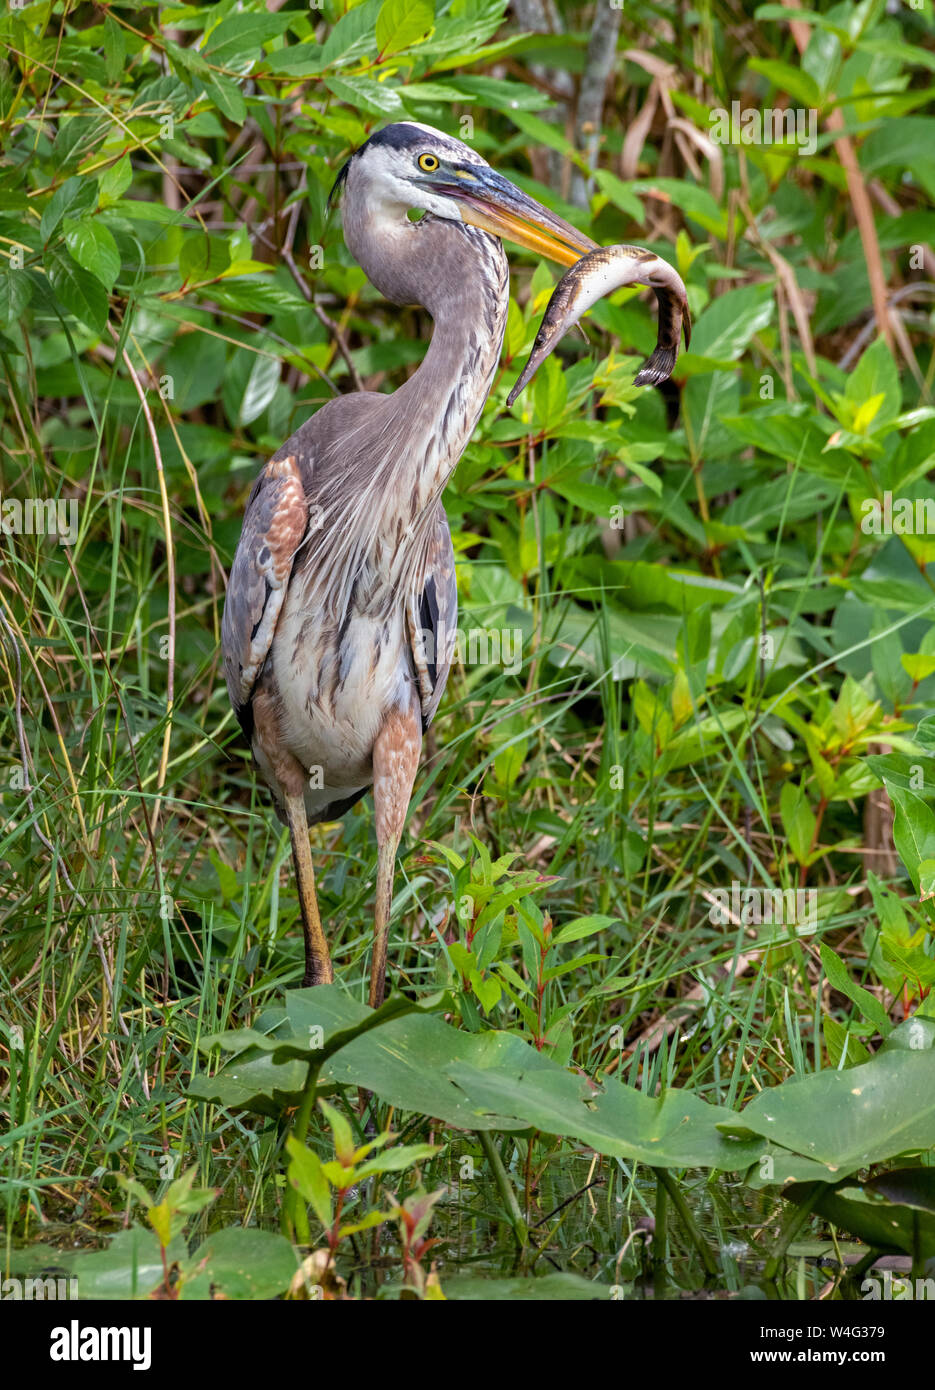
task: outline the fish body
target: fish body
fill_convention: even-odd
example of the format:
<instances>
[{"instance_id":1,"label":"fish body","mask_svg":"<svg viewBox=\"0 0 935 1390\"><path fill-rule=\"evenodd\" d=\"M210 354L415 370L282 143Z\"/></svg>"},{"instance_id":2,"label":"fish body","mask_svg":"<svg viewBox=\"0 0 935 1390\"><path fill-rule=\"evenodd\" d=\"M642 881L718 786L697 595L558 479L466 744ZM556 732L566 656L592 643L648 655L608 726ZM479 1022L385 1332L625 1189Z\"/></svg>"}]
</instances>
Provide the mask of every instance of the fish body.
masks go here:
<instances>
[{"instance_id":1,"label":"fish body","mask_svg":"<svg viewBox=\"0 0 935 1390\"><path fill-rule=\"evenodd\" d=\"M509 407L565 335L598 300L626 285L641 284L653 289L658 303L657 345L634 379L637 385L657 384L670 376L676 362L683 326L687 347L690 341L691 323L686 291L682 279L670 264L646 249L626 244L599 248L583 257L559 281L548 304L531 353L522 373L506 399Z\"/></svg>"}]
</instances>

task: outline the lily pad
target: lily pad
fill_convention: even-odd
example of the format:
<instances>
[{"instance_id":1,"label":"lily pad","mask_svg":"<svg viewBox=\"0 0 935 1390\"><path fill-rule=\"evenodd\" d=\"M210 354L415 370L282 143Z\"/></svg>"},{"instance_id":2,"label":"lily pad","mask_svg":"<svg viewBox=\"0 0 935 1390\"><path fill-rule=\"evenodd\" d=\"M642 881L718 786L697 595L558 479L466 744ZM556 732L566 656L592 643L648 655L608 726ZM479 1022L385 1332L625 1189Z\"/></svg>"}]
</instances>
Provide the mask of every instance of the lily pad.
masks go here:
<instances>
[{"instance_id":1,"label":"lily pad","mask_svg":"<svg viewBox=\"0 0 935 1390\"><path fill-rule=\"evenodd\" d=\"M164 1282L164 1270L160 1244L154 1232L135 1226L116 1235L104 1251L80 1254L74 1261L73 1270L78 1282L79 1298L84 1299L111 1299L120 1300L145 1299ZM177 1237L168 1248L166 1257L169 1265L186 1258L187 1248L183 1239Z\"/></svg>"},{"instance_id":2,"label":"lily pad","mask_svg":"<svg viewBox=\"0 0 935 1390\"><path fill-rule=\"evenodd\" d=\"M622 1083L610 1084L604 1092L591 1091L583 1080L557 1067L530 1077L497 1071L482 1073L462 1063L448 1072L473 1101L549 1134L573 1138L602 1154L634 1160L658 1167L702 1167L732 1171L749 1166L764 1149L761 1139L728 1139L718 1128L718 1121L729 1118L732 1112L708 1104L689 1091L669 1090L656 1099Z\"/></svg>"},{"instance_id":3,"label":"lily pad","mask_svg":"<svg viewBox=\"0 0 935 1390\"><path fill-rule=\"evenodd\" d=\"M864 1185L846 1185L822 1191L814 1205L814 1210L835 1226L848 1232L875 1250L912 1255L916 1244L923 1259L935 1255L935 1215L915 1210L907 1206L875 1198ZM811 1197L813 1190L810 1185L792 1185L782 1195L794 1203Z\"/></svg>"},{"instance_id":4,"label":"lily pad","mask_svg":"<svg viewBox=\"0 0 935 1390\"><path fill-rule=\"evenodd\" d=\"M935 1169L918 1167L896 1169L879 1174L863 1183L863 1190L874 1197L921 1211L935 1214Z\"/></svg>"},{"instance_id":5,"label":"lily pad","mask_svg":"<svg viewBox=\"0 0 935 1390\"><path fill-rule=\"evenodd\" d=\"M833 1184L842 1177L841 1169L802 1156L775 1144L768 1144L745 1177L745 1184L755 1190L777 1187L784 1187L794 1182L802 1183L818 1181Z\"/></svg>"},{"instance_id":6,"label":"lily pad","mask_svg":"<svg viewBox=\"0 0 935 1390\"><path fill-rule=\"evenodd\" d=\"M577 1140L602 1153L636 1159L659 1166L694 1166L734 1170L748 1167L764 1148L759 1135L737 1141L724 1136L716 1124L731 1115L687 1092L671 1091L658 1100L617 1082L601 1092L581 1076L571 1073L515 1035L496 1031L475 1034L454 1028L426 1012L391 1018L364 1033L362 1026L373 1015L332 985L288 993L285 1008L264 1023L265 1035L244 1031L209 1041L245 1049L214 1077L196 1077L189 1094L227 1105L246 1105L272 1113L283 1098L294 1105L305 1079L305 1064L296 1056L317 1037L332 1054L320 1071L321 1082L366 1088L401 1110L431 1116L457 1128L506 1132L532 1128ZM334 1041L342 1036L351 1039L335 1050Z\"/></svg>"},{"instance_id":7,"label":"lily pad","mask_svg":"<svg viewBox=\"0 0 935 1390\"><path fill-rule=\"evenodd\" d=\"M892 1029L882 1046L880 1051L923 1051L935 1049L935 1019L918 1014L907 1019Z\"/></svg>"},{"instance_id":8,"label":"lily pad","mask_svg":"<svg viewBox=\"0 0 935 1390\"><path fill-rule=\"evenodd\" d=\"M186 1276L181 1291L181 1299L204 1299L222 1297L233 1300L250 1300L274 1298L287 1291L299 1265L293 1246L283 1235L252 1228L231 1227L217 1232L206 1239L182 1270Z\"/></svg>"},{"instance_id":9,"label":"lily pad","mask_svg":"<svg viewBox=\"0 0 935 1390\"><path fill-rule=\"evenodd\" d=\"M739 1123L743 1131L756 1133L783 1147L834 1169L838 1178L905 1152L918 1152L935 1146L935 1056L932 1052L882 1051L867 1063L842 1071L825 1071L789 1081L760 1093L744 1110ZM727 1120L720 1128L736 1134L738 1124Z\"/></svg>"},{"instance_id":10,"label":"lily pad","mask_svg":"<svg viewBox=\"0 0 935 1390\"><path fill-rule=\"evenodd\" d=\"M489 1279L474 1275L456 1276L451 1278L441 1277L442 1289L448 1301L495 1301L502 1302L529 1301L610 1301L611 1285L592 1282L572 1273L554 1273L537 1278L515 1277L511 1278Z\"/></svg>"}]
</instances>

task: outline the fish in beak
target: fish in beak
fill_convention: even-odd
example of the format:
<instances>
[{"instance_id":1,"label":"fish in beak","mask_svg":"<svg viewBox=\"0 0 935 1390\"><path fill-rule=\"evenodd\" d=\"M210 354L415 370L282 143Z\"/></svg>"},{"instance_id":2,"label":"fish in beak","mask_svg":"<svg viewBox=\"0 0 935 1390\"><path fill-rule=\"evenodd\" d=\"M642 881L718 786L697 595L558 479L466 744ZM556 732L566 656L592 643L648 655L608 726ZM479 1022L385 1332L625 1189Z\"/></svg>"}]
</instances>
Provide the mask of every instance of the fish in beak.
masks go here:
<instances>
[{"instance_id":1,"label":"fish in beak","mask_svg":"<svg viewBox=\"0 0 935 1390\"><path fill-rule=\"evenodd\" d=\"M674 370L683 330L687 347L691 334L691 320L685 285L674 267L646 249L627 245L597 248L579 260L562 278L553 292L524 370L507 397L507 406L511 405L564 336L599 299L625 286L639 284L653 289L658 303L657 346L634 379L635 385L655 385L667 379Z\"/></svg>"}]
</instances>

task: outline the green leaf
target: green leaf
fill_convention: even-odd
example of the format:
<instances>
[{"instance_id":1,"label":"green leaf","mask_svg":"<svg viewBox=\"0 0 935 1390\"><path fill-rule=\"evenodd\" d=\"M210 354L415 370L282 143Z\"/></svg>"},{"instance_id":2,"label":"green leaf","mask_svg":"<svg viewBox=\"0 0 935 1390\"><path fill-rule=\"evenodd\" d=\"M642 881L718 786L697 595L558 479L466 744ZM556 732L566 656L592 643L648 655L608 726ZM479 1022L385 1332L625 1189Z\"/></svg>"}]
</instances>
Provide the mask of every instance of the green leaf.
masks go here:
<instances>
[{"instance_id":1,"label":"green leaf","mask_svg":"<svg viewBox=\"0 0 935 1390\"><path fill-rule=\"evenodd\" d=\"M220 111L230 120L238 125L243 125L246 118L246 103L239 87L232 79L221 74L213 74L209 77L204 76L202 80L207 91Z\"/></svg>"},{"instance_id":2,"label":"green leaf","mask_svg":"<svg viewBox=\"0 0 935 1390\"><path fill-rule=\"evenodd\" d=\"M214 65L228 67L257 55L257 50L286 31L295 18L293 12L276 13L251 11L229 14L209 34L204 51Z\"/></svg>"},{"instance_id":3,"label":"green leaf","mask_svg":"<svg viewBox=\"0 0 935 1390\"><path fill-rule=\"evenodd\" d=\"M393 1147L364 1163L357 1171L356 1177L361 1180L376 1173L399 1172L428 1160L438 1151L438 1146L427 1144Z\"/></svg>"},{"instance_id":4,"label":"green leaf","mask_svg":"<svg viewBox=\"0 0 935 1390\"><path fill-rule=\"evenodd\" d=\"M734 1171L749 1164L761 1151L755 1141L723 1141L716 1124L727 1119L730 1112L706 1104L689 1091L667 1090L657 1099L626 1085L610 1082L601 1094L582 1087L581 1080L554 1064L533 1074L503 1070L477 1069L466 1062L451 1065L447 1072L472 1099L480 1114L492 1112L512 1116L543 1132L573 1138L600 1153L664 1167L708 1167Z\"/></svg>"},{"instance_id":5,"label":"green leaf","mask_svg":"<svg viewBox=\"0 0 935 1390\"><path fill-rule=\"evenodd\" d=\"M558 931L553 933L551 940L552 945L583 939L618 924L619 918L602 915L591 915L577 919L562 926Z\"/></svg>"},{"instance_id":6,"label":"green leaf","mask_svg":"<svg viewBox=\"0 0 935 1390\"><path fill-rule=\"evenodd\" d=\"M924 861L935 858L935 810L912 791L896 786L889 778L884 777L887 792L895 808L893 835L895 847L908 871L916 891L920 892L920 869Z\"/></svg>"},{"instance_id":7,"label":"green leaf","mask_svg":"<svg viewBox=\"0 0 935 1390\"><path fill-rule=\"evenodd\" d=\"M892 1025L887 1013L878 999L851 979L845 963L825 942L820 947L822 964L827 978L832 988L846 997L856 1004L863 1017L870 1021L884 1037L890 1032Z\"/></svg>"},{"instance_id":8,"label":"green leaf","mask_svg":"<svg viewBox=\"0 0 935 1390\"><path fill-rule=\"evenodd\" d=\"M698 319L693 329L691 349L693 354L726 361L738 359L755 335L767 326L772 320L775 304L773 289L770 284L761 284L730 291L714 300Z\"/></svg>"},{"instance_id":9,"label":"green leaf","mask_svg":"<svg viewBox=\"0 0 935 1390\"><path fill-rule=\"evenodd\" d=\"M554 491L589 514L604 517L610 516L613 508L619 500L619 493L608 487L598 483L591 482L579 476L562 473L551 478L548 483ZM537 414L540 403L537 398Z\"/></svg>"},{"instance_id":10,"label":"green leaf","mask_svg":"<svg viewBox=\"0 0 935 1390\"><path fill-rule=\"evenodd\" d=\"M567 382L556 357L549 357L538 372L533 389L536 423L542 428L547 430L557 424L564 412L568 395Z\"/></svg>"},{"instance_id":11,"label":"green leaf","mask_svg":"<svg viewBox=\"0 0 935 1390\"><path fill-rule=\"evenodd\" d=\"M23 271L3 268L0 272L0 326L11 327L17 323L30 300L33 288L29 275Z\"/></svg>"},{"instance_id":12,"label":"green leaf","mask_svg":"<svg viewBox=\"0 0 935 1390\"><path fill-rule=\"evenodd\" d=\"M367 77L349 74L327 76L324 80L325 86L342 101L358 110L381 116L389 116L398 119L405 119L405 112L398 90L384 82L379 82Z\"/></svg>"},{"instance_id":13,"label":"green leaf","mask_svg":"<svg viewBox=\"0 0 935 1390\"><path fill-rule=\"evenodd\" d=\"M935 1254L935 1216L908 1206L880 1199L878 1192L869 1183L821 1190L812 1208L836 1227L848 1232L876 1250L897 1252L912 1256L917 1249L923 1260ZM794 1203L812 1200L814 1188L795 1183L782 1193L785 1198Z\"/></svg>"},{"instance_id":14,"label":"green leaf","mask_svg":"<svg viewBox=\"0 0 935 1390\"><path fill-rule=\"evenodd\" d=\"M153 1232L134 1226L130 1230L121 1232L112 1239L106 1249L98 1252L81 1254L75 1259L74 1270L83 1299L144 1299L164 1282L164 1269L160 1243ZM177 1238L165 1252L169 1263L188 1257L184 1240Z\"/></svg>"},{"instance_id":15,"label":"green leaf","mask_svg":"<svg viewBox=\"0 0 935 1390\"><path fill-rule=\"evenodd\" d=\"M121 260L117 245L109 229L98 219L86 216L78 222L66 217L64 224L65 241L69 251L77 263L93 274L108 291L112 289L120 270Z\"/></svg>"},{"instance_id":16,"label":"green leaf","mask_svg":"<svg viewBox=\"0 0 935 1390\"><path fill-rule=\"evenodd\" d=\"M291 1135L286 1139L286 1149L290 1156L287 1177L291 1186L297 1190L302 1198L311 1205L319 1221L327 1231L333 1223L333 1214L330 1188L319 1156Z\"/></svg>"},{"instance_id":17,"label":"green leaf","mask_svg":"<svg viewBox=\"0 0 935 1390\"><path fill-rule=\"evenodd\" d=\"M184 284L210 281L221 275L229 267L231 258L230 247L227 241L219 237L199 233L188 235L183 243L179 257L179 269Z\"/></svg>"},{"instance_id":18,"label":"green leaf","mask_svg":"<svg viewBox=\"0 0 935 1390\"><path fill-rule=\"evenodd\" d=\"M634 193L653 194L681 209L688 217L696 221L707 231L724 240L728 232L727 217L709 191L688 181L671 178L648 178L633 181L631 185Z\"/></svg>"},{"instance_id":19,"label":"green leaf","mask_svg":"<svg viewBox=\"0 0 935 1390\"><path fill-rule=\"evenodd\" d=\"M890 1170L865 1181L862 1185L864 1191L888 1202L935 1214L935 1169L913 1167Z\"/></svg>"},{"instance_id":20,"label":"green leaf","mask_svg":"<svg viewBox=\"0 0 935 1390\"><path fill-rule=\"evenodd\" d=\"M610 201L640 225L645 223L645 211L641 201L632 189L632 185L626 183L610 171L596 168L594 175L597 185Z\"/></svg>"},{"instance_id":21,"label":"green leaf","mask_svg":"<svg viewBox=\"0 0 935 1390\"><path fill-rule=\"evenodd\" d=\"M65 181L53 194L46 205L41 217L40 234L43 245L47 245L66 213L76 218L89 211L97 204L97 181L91 178L75 176Z\"/></svg>"},{"instance_id":22,"label":"green leaf","mask_svg":"<svg viewBox=\"0 0 935 1390\"><path fill-rule=\"evenodd\" d=\"M99 207L104 208L109 207L120 200L132 181L132 166L128 153L124 155L100 175L99 184Z\"/></svg>"},{"instance_id":23,"label":"green leaf","mask_svg":"<svg viewBox=\"0 0 935 1390\"><path fill-rule=\"evenodd\" d=\"M881 1051L914 1051L935 1050L935 1019L916 1014L893 1028L883 1045Z\"/></svg>"},{"instance_id":24,"label":"green leaf","mask_svg":"<svg viewBox=\"0 0 935 1390\"><path fill-rule=\"evenodd\" d=\"M842 1071L821 1071L761 1091L742 1112L742 1127L797 1153L827 1165L839 1177L907 1152L924 1151L935 1145L935 1052L882 1051L865 1064Z\"/></svg>"},{"instance_id":25,"label":"green leaf","mask_svg":"<svg viewBox=\"0 0 935 1390\"><path fill-rule=\"evenodd\" d=\"M319 1099L318 1105L327 1120L332 1131L337 1158L344 1167L352 1167L356 1154L356 1147L348 1121L339 1111L330 1105L324 1099Z\"/></svg>"},{"instance_id":26,"label":"green leaf","mask_svg":"<svg viewBox=\"0 0 935 1390\"><path fill-rule=\"evenodd\" d=\"M854 1033L829 1015L824 1015L822 1019L822 1032L832 1067L839 1068L845 1066L852 1067L870 1060L871 1054Z\"/></svg>"},{"instance_id":27,"label":"green leaf","mask_svg":"<svg viewBox=\"0 0 935 1390\"><path fill-rule=\"evenodd\" d=\"M107 75L110 82L117 83L122 75L126 56L126 38L124 29L113 18L110 14L106 14L104 20L104 46Z\"/></svg>"},{"instance_id":28,"label":"green leaf","mask_svg":"<svg viewBox=\"0 0 935 1390\"><path fill-rule=\"evenodd\" d=\"M77 263L66 249L60 245L46 252L45 263L51 285L61 306L81 322L100 334L104 332L107 322L109 306L107 293L100 281Z\"/></svg>"},{"instance_id":29,"label":"green leaf","mask_svg":"<svg viewBox=\"0 0 935 1390\"><path fill-rule=\"evenodd\" d=\"M372 51L374 28L378 15L382 9L383 0L367 0L346 12L333 27L320 51L320 66L313 70L318 71L345 63Z\"/></svg>"},{"instance_id":30,"label":"green leaf","mask_svg":"<svg viewBox=\"0 0 935 1390\"><path fill-rule=\"evenodd\" d=\"M434 7L426 0L385 0L376 21L376 42L379 62L387 57L402 52L428 37L434 24Z\"/></svg>"},{"instance_id":31,"label":"green leaf","mask_svg":"<svg viewBox=\"0 0 935 1390\"><path fill-rule=\"evenodd\" d=\"M819 107L821 95L815 82L801 65L794 65L771 59L752 58L748 64L749 69L762 73L780 92L787 93L796 98L800 104L806 108Z\"/></svg>"},{"instance_id":32,"label":"green leaf","mask_svg":"<svg viewBox=\"0 0 935 1390\"><path fill-rule=\"evenodd\" d=\"M882 336L868 347L846 379L845 397L860 409L867 411L871 401L880 398L879 404L870 417L870 423L875 431L893 421L899 413L901 406L901 393L898 368ZM854 430L861 432L855 417Z\"/></svg>"},{"instance_id":33,"label":"green leaf","mask_svg":"<svg viewBox=\"0 0 935 1390\"><path fill-rule=\"evenodd\" d=\"M549 98L535 88L520 82L490 77L460 74L457 78L440 80L430 83L416 83L399 89L405 101L426 100L437 102L469 102L506 113L511 119L524 110L537 110L551 105Z\"/></svg>"},{"instance_id":34,"label":"green leaf","mask_svg":"<svg viewBox=\"0 0 935 1390\"><path fill-rule=\"evenodd\" d=\"M276 1298L288 1289L299 1265L294 1249L288 1240L280 1234L251 1228L231 1227L208 1236L181 1269L182 1283L181 1298L202 1298L213 1295L233 1300L262 1300Z\"/></svg>"},{"instance_id":35,"label":"green leaf","mask_svg":"<svg viewBox=\"0 0 935 1390\"><path fill-rule=\"evenodd\" d=\"M798 864L804 866L809 863L817 822L803 787L791 782L785 782L780 793L780 814L784 831L792 854Z\"/></svg>"},{"instance_id":36,"label":"green leaf","mask_svg":"<svg viewBox=\"0 0 935 1390\"><path fill-rule=\"evenodd\" d=\"M270 403L279 384L280 378L280 364L277 358L266 356L255 356L243 392L236 418L236 423L241 426L246 426L259 417Z\"/></svg>"},{"instance_id":37,"label":"green leaf","mask_svg":"<svg viewBox=\"0 0 935 1390\"><path fill-rule=\"evenodd\" d=\"M443 1283L445 1298L450 1301L494 1301L507 1304L523 1301L547 1302L552 1301L591 1301L608 1298L607 1286L596 1282L591 1282L576 1274L563 1272L534 1277L486 1278L477 1274L445 1276Z\"/></svg>"},{"instance_id":38,"label":"green leaf","mask_svg":"<svg viewBox=\"0 0 935 1390\"><path fill-rule=\"evenodd\" d=\"M416 1012L377 1023L337 1049L336 1041L378 1017L346 997L336 985L288 993L286 1008L273 1015L279 1038L241 1029L229 1035L228 1047L242 1052L214 1077L198 1076L191 1083L188 1093L200 1099L276 1112L273 1106L289 1104L302 1090L306 1068L291 1053L309 1056L309 1029L321 1028L331 1052L320 1074L323 1083L363 1087L399 1109L436 1118L457 1128L512 1130L532 1127L576 1139L602 1153L660 1164L723 1168L730 1171L749 1166L763 1147L760 1141L738 1143L722 1138L716 1121L730 1118L730 1112L709 1105L688 1092L670 1091L658 1100L614 1081L602 1094L516 1036L496 1031L469 1034L429 1014ZM285 1065L274 1062L277 1040ZM250 1046L259 1035L264 1049Z\"/></svg>"}]
</instances>

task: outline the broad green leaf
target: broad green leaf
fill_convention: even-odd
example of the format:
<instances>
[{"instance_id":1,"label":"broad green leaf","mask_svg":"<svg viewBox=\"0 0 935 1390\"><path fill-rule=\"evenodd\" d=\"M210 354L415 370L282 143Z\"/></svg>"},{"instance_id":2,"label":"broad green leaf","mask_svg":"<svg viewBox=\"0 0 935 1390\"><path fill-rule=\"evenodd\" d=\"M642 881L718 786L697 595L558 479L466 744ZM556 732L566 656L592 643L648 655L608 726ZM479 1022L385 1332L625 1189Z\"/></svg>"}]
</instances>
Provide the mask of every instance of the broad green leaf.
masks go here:
<instances>
[{"instance_id":1,"label":"broad green leaf","mask_svg":"<svg viewBox=\"0 0 935 1390\"><path fill-rule=\"evenodd\" d=\"M248 425L258 418L270 403L279 384L280 376L280 363L275 357L257 356L254 360L245 385L236 418L236 424L243 426Z\"/></svg>"},{"instance_id":2,"label":"broad green leaf","mask_svg":"<svg viewBox=\"0 0 935 1390\"><path fill-rule=\"evenodd\" d=\"M762 73L781 92L790 94L806 109L820 106L820 94L817 85L801 65L794 65L776 60L752 58L748 65L750 69Z\"/></svg>"},{"instance_id":3,"label":"broad green leaf","mask_svg":"<svg viewBox=\"0 0 935 1390\"><path fill-rule=\"evenodd\" d=\"M917 1014L893 1028L883 1045L882 1050L914 1051L935 1050L935 1018Z\"/></svg>"},{"instance_id":4,"label":"broad green leaf","mask_svg":"<svg viewBox=\"0 0 935 1390\"><path fill-rule=\"evenodd\" d=\"M692 336L692 353L721 360L736 360L747 347L755 334L763 330L772 320L775 304L772 286L764 284L745 287L727 292L716 298L700 316L694 326Z\"/></svg>"},{"instance_id":5,"label":"broad green leaf","mask_svg":"<svg viewBox=\"0 0 935 1390\"><path fill-rule=\"evenodd\" d=\"M830 1166L838 1178L906 1152L925 1151L935 1145L935 1052L882 1051L865 1064L842 1071L821 1071L761 1091L742 1112L741 1121L745 1130L761 1135L773 1143Z\"/></svg>"},{"instance_id":6,"label":"broad green leaf","mask_svg":"<svg viewBox=\"0 0 935 1390\"><path fill-rule=\"evenodd\" d=\"M236 1300L264 1300L276 1298L288 1289L299 1265L297 1255L289 1241L283 1235L254 1228L229 1227L208 1236L182 1268L182 1299L213 1296Z\"/></svg>"},{"instance_id":7,"label":"broad green leaf","mask_svg":"<svg viewBox=\"0 0 935 1390\"><path fill-rule=\"evenodd\" d=\"M550 1302L591 1301L598 1299L611 1300L610 1285L587 1280L577 1274L562 1272L536 1277L488 1278L476 1274L447 1276L443 1278L442 1285L445 1298L450 1301L484 1301L508 1304L518 1301Z\"/></svg>"},{"instance_id":8,"label":"broad green leaf","mask_svg":"<svg viewBox=\"0 0 935 1390\"><path fill-rule=\"evenodd\" d=\"M8 328L18 322L31 297L33 286L28 274L21 270L0 269L0 325Z\"/></svg>"},{"instance_id":9,"label":"broad green leaf","mask_svg":"<svg viewBox=\"0 0 935 1390\"><path fill-rule=\"evenodd\" d=\"M378 61L383 61L386 57L405 51L429 36L434 22L434 7L426 0L384 0L377 17L375 34Z\"/></svg>"},{"instance_id":10,"label":"broad green leaf","mask_svg":"<svg viewBox=\"0 0 935 1390\"><path fill-rule=\"evenodd\" d=\"M924 861L935 858L935 810L912 791L897 786L884 777L887 792L895 808L893 836L896 849L909 873L916 891L920 891L920 868Z\"/></svg>"},{"instance_id":11,"label":"broad green leaf","mask_svg":"<svg viewBox=\"0 0 935 1390\"><path fill-rule=\"evenodd\" d=\"M103 333L107 322L109 305L107 293L100 281L77 263L66 249L60 245L46 252L45 261L51 285L61 306L81 322L99 333Z\"/></svg>"},{"instance_id":12,"label":"broad green leaf","mask_svg":"<svg viewBox=\"0 0 935 1390\"><path fill-rule=\"evenodd\" d=\"M493 1031L468 1034L431 1015L417 1013L391 1019L336 1050L322 1068L321 1081L365 1088L401 1110L432 1116L457 1128L511 1130L533 1127L580 1141L602 1153L662 1164L736 1169L749 1166L761 1149L760 1140L737 1143L723 1138L715 1124L731 1115L687 1092L670 1091L658 1101L614 1080L602 1094L514 1035ZM276 1037L264 1038L264 1051L252 1047L254 1030L239 1030L230 1036L229 1047L245 1049L214 1077L196 1076L188 1093L202 1099L274 1112L301 1089L305 1069L299 1061L288 1060L293 1037L297 1051L312 1030L321 1029L327 1042L367 1023L370 1012L330 985L288 993L286 1009L272 1015L285 1064L275 1064Z\"/></svg>"},{"instance_id":13,"label":"broad green leaf","mask_svg":"<svg viewBox=\"0 0 935 1390\"><path fill-rule=\"evenodd\" d=\"M817 821L803 788L791 782L785 782L780 793L780 814L784 831L792 854L798 864L807 865L811 856Z\"/></svg>"},{"instance_id":14,"label":"broad green leaf","mask_svg":"<svg viewBox=\"0 0 935 1390\"><path fill-rule=\"evenodd\" d=\"M47 245L65 214L77 218L94 207L97 201L97 180L73 176L65 181L52 195L44 209L40 224L40 234L43 245Z\"/></svg>"},{"instance_id":15,"label":"broad green leaf","mask_svg":"<svg viewBox=\"0 0 935 1390\"><path fill-rule=\"evenodd\" d=\"M104 1250L77 1255L73 1268L83 1298L126 1300L148 1298L151 1292L164 1283L164 1268L160 1244L154 1232L135 1226L116 1235ZM165 1252L169 1262L185 1259L188 1253L184 1240L177 1238Z\"/></svg>"},{"instance_id":16,"label":"broad green leaf","mask_svg":"<svg viewBox=\"0 0 935 1390\"><path fill-rule=\"evenodd\" d=\"M663 1167L703 1167L735 1171L750 1164L761 1148L757 1141L725 1140L716 1124L727 1119L730 1112L708 1105L689 1091L669 1090L656 1099L621 1083L609 1082L602 1094L582 1087L580 1079L556 1065L534 1074L475 1068L465 1061L451 1065L447 1071L476 1105L478 1114L508 1115L543 1132L572 1138L601 1153Z\"/></svg>"},{"instance_id":17,"label":"broad green leaf","mask_svg":"<svg viewBox=\"0 0 935 1390\"><path fill-rule=\"evenodd\" d=\"M867 990L852 980L844 962L826 943L822 943L820 948L822 964L827 978L832 988L843 994L855 1004L864 1018L868 1019L884 1037L890 1032L892 1025L886 1011L878 999Z\"/></svg>"},{"instance_id":18,"label":"broad green leaf","mask_svg":"<svg viewBox=\"0 0 935 1390\"><path fill-rule=\"evenodd\" d=\"M382 11L383 0L365 0L365 3L355 6L341 16L328 35L319 53L320 67L314 67L313 72L341 65L372 51L374 39L374 28L378 14ZM299 53L304 56L307 46L303 45Z\"/></svg>"},{"instance_id":19,"label":"broad green leaf","mask_svg":"<svg viewBox=\"0 0 935 1390\"><path fill-rule=\"evenodd\" d=\"M66 245L77 263L93 274L108 291L112 289L120 270L121 262L117 245L110 230L98 219L86 217L76 222L66 217L64 227Z\"/></svg>"},{"instance_id":20,"label":"broad green leaf","mask_svg":"<svg viewBox=\"0 0 935 1390\"><path fill-rule=\"evenodd\" d=\"M335 1152L339 1161L346 1167L353 1166L356 1153L356 1146L354 1142L350 1125L343 1114L324 1100L319 1098L319 1107L330 1125L334 1139Z\"/></svg>"},{"instance_id":21,"label":"broad green leaf","mask_svg":"<svg viewBox=\"0 0 935 1390\"><path fill-rule=\"evenodd\" d=\"M237 83L231 79L221 74L214 74L210 77L206 76L202 79L208 94L213 100L218 109L230 120L238 125L243 125L247 112L245 99Z\"/></svg>"},{"instance_id":22,"label":"broad green leaf","mask_svg":"<svg viewBox=\"0 0 935 1390\"><path fill-rule=\"evenodd\" d=\"M123 196L132 181L132 167L129 155L125 154L119 159L102 172L99 181L99 207L105 208L117 203Z\"/></svg>"},{"instance_id":23,"label":"broad green leaf","mask_svg":"<svg viewBox=\"0 0 935 1390\"><path fill-rule=\"evenodd\" d=\"M286 1141L286 1149L290 1156L287 1173L289 1183L313 1209L319 1221L325 1229L330 1229L333 1219L333 1213L330 1188L318 1155L290 1134Z\"/></svg>"},{"instance_id":24,"label":"broad green leaf","mask_svg":"<svg viewBox=\"0 0 935 1390\"><path fill-rule=\"evenodd\" d=\"M291 12L275 13L250 12L229 14L211 31L205 45L205 52L211 62L219 66L231 66L255 55L261 46L286 31L295 18Z\"/></svg>"},{"instance_id":25,"label":"broad green leaf","mask_svg":"<svg viewBox=\"0 0 935 1390\"><path fill-rule=\"evenodd\" d=\"M198 233L187 236L183 244L179 259L179 270L185 283L198 283L212 280L221 274L230 264L230 245L222 238Z\"/></svg>"},{"instance_id":26,"label":"broad green leaf","mask_svg":"<svg viewBox=\"0 0 935 1390\"><path fill-rule=\"evenodd\" d=\"M853 1235L875 1250L890 1251L913 1255L917 1248L923 1259L935 1255L935 1216L901 1204L881 1200L868 1183L862 1186L855 1184L821 1190L813 1209L836 1227ZM795 1184L785 1190L782 1196L794 1203L811 1200L813 1188Z\"/></svg>"},{"instance_id":27,"label":"broad green leaf","mask_svg":"<svg viewBox=\"0 0 935 1390\"><path fill-rule=\"evenodd\" d=\"M554 932L551 939L552 945L580 940L609 928L619 923L619 918L598 914L579 918L562 926L558 931Z\"/></svg>"},{"instance_id":28,"label":"broad green leaf","mask_svg":"<svg viewBox=\"0 0 935 1390\"><path fill-rule=\"evenodd\" d=\"M324 80L326 86L336 96L356 109L381 116L403 119L405 114L399 91L395 88L367 77L349 74L327 76Z\"/></svg>"}]
</instances>

